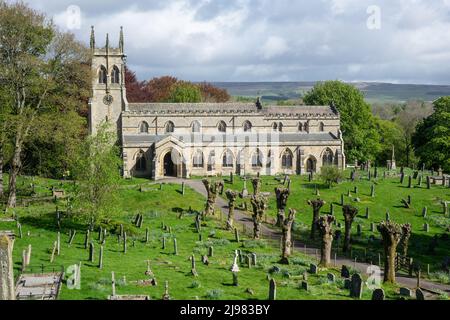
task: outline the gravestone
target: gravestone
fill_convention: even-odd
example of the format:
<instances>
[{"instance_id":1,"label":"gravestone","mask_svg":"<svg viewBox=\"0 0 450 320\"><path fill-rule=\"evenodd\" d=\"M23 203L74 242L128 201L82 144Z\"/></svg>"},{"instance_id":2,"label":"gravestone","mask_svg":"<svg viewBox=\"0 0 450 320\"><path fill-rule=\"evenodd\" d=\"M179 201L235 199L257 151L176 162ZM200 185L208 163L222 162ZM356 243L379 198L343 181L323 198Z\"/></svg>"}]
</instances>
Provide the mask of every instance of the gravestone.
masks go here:
<instances>
[{"instance_id":1,"label":"gravestone","mask_svg":"<svg viewBox=\"0 0 450 320\"><path fill-rule=\"evenodd\" d=\"M418 181L417 185L420 186L422 185L422 179L423 179L422 175L419 175L418 180Z\"/></svg>"},{"instance_id":2,"label":"gravestone","mask_svg":"<svg viewBox=\"0 0 450 320\"><path fill-rule=\"evenodd\" d=\"M306 291L308 291L308 282L306 281L301 281L301 288Z\"/></svg>"},{"instance_id":3,"label":"gravestone","mask_svg":"<svg viewBox=\"0 0 450 320\"><path fill-rule=\"evenodd\" d=\"M400 295L403 296L411 297L412 294L410 289L405 287L401 287L400 290Z\"/></svg>"},{"instance_id":4,"label":"gravestone","mask_svg":"<svg viewBox=\"0 0 450 320\"><path fill-rule=\"evenodd\" d=\"M251 256L251 262L253 266L256 266L257 262L257 257L256 253L251 253L250 258Z\"/></svg>"},{"instance_id":5,"label":"gravestone","mask_svg":"<svg viewBox=\"0 0 450 320\"><path fill-rule=\"evenodd\" d=\"M346 289L350 289L351 287L351 280L349 278L345 278L344 281L344 288Z\"/></svg>"},{"instance_id":6,"label":"gravestone","mask_svg":"<svg viewBox=\"0 0 450 320\"><path fill-rule=\"evenodd\" d=\"M382 288L378 288L374 290L372 294L372 299L370 300L385 300L385 293L383 289Z\"/></svg>"},{"instance_id":7,"label":"gravestone","mask_svg":"<svg viewBox=\"0 0 450 320\"><path fill-rule=\"evenodd\" d=\"M363 285L361 276L358 274L353 274L351 278L350 297L361 299L362 295L362 289Z\"/></svg>"},{"instance_id":8,"label":"gravestone","mask_svg":"<svg viewBox=\"0 0 450 320\"><path fill-rule=\"evenodd\" d=\"M411 174L408 178L408 188L412 188L412 177Z\"/></svg>"},{"instance_id":9,"label":"gravestone","mask_svg":"<svg viewBox=\"0 0 450 320\"><path fill-rule=\"evenodd\" d=\"M369 209L370 208L366 207L365 216L366 219L369 219L370 218L370 214Z\"/></svg>"},{"instance_id":10,"label":"gravestone","mask_svg":"<svg viewBox=\"0 0 450 320\"><path fill-rule=\"evenodd\" d=\"M375 232L376 230L376 228L375 223L371 222L370 227L371 229L370 230L371 232Z\"/></svg>"},{"instance_id":11,"label":"gravestone","mask_svg":"<svg viewBox=\"0 0 450 320\"><path fill-rule=\"evenodd\" d=\"M269 300L276 300L276 283L274 279L270 279L269 286Z\"/></svg>"},{"instance_id":12,"label":"gravestone","mask_svg":"<svg viewBox=\"0 0 450 320\"><path fill-rule=\"evenodd\" d=\"M429 225L430 224L426 223L424 225L424 231L428 233L429 231Z\"/></svg>"},{"instance_id":13,"label":"gravestone","mask_svg":"<svg viewBox=\"0 0 450 320\"><path fill-rule=\"evenodd\" d=\"M427 217L427 207L425 206L422 211L422 215L424 219L425 218Z\"/></svg>"},{"instance_id":14,"label":"gravestone","mask_svg":"<svg viewBox=\"0 0 450 320\"><path fill-rule=\"evenodd\" d=\"M341 270L341 277L345 278L349 278L350 276L350 272L347 266L346 265L342 265Z\"/></svg>"},{"instance_id":15,"label":"gravestone","mask_svg":"<svg viewBox=\"0 0 450 320\"><path fill-rule=\"evenodd\" d=\"M312 274L317 274L318 270L318 268L316 264L310 264L309 272Z\"/></svg>"},{"instance_id":16,"label":"gravestone","mask_svg":"<svg viewBox=\"0 0 450 320\"><path fill-rule=\"evenodd\" d=\"M371 197L375 197L375 185L372 185L371 188Z\"/></svg>"},{"instance_id":17,"label":"gravestone","mask_svg":"<svg viewBox=\"0 0 450 320\"><path fill-rule=\"evenodd\" d=\"M420 288L417 288L415 293L416 295L416 299L419 300L425 300L425 296L423 292Z\"/></svg>"},{"instance_id":18,"label":"gravestone","mask_svg":"<svg viewBox=\"0 0 450 320\"><path fill-rule=\"evenodd\" d=\"M335 280L335 275L332 273L328 273L327 276L328 281L333 282L334 284Z\"/></svg>"},{"instance_id":19,"label":"gravestone","mask_svg":"<svg viewBox=\"0 0 450 320\"><path fill-rule=\"evenodd\" d=\"M361 236L362 234L362 227L359 223L357 226L357 236Z\"/></svg>"},{"instance_id":20,"label":"gravestone","mask_svg":"<svg viewBox=\"0 0 450 320\"><path fill-rule=\"evenodd\" d=\"M427 176L426 181L427 185L427 189L431 189L431 180L430 176Z\"/></svg>"}]
</instances>

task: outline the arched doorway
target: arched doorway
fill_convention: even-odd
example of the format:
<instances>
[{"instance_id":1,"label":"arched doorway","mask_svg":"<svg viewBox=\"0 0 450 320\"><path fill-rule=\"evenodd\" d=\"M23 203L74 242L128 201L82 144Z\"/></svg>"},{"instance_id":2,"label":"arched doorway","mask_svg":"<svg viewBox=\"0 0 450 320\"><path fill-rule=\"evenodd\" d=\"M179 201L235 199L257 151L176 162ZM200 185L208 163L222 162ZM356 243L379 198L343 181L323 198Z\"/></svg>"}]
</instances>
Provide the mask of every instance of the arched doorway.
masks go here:
<instances>
[{"instance_id":1,"label":"arched doorway","mask_svg":"<svg viewBox=\"0 0 450 320\"><path fill-rule=\"evenodd\" d=\"M177 167L174 163L172 159L172 155L171 152L168 152L164 157L164 176L175 177L177 176Z\"/></svg>"},{"instance_id":2,"label":"arched doorway","mask_svg":"<svg viewBox=\"0 0 450 320\"><path fill-rule=\"evenodd\" d=\"M306 171L309 172L316 172L316 162L315 158L311 157L309 157L306 162Z\"/></svg>"}]
</instances>

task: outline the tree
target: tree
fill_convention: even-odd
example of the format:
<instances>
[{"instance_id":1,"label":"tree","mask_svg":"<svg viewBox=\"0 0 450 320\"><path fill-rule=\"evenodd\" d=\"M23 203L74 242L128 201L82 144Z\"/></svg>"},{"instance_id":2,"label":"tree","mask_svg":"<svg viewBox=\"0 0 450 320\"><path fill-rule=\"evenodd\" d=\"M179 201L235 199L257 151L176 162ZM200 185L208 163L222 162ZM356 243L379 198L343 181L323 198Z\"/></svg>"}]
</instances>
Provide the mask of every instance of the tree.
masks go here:
<instances>
[{"instance_id":1,"label":"tree","mask_svg":"<svg viewBox=\"0 0 450 320\"><path fill-rule=\"evenodd\" d=\"M253 214L252 217L254 225L254 239L260 239L261 231L261 225L264 215L264 213L267 208L267 200L265 197L260 194L256 195L251 196L251 202L253 210Z\"/></svg>"},{"instance_id":2,"label":"tree","mask_svg":"<svg viewBox=\"0 0 450 320\"><path fill-rule=\"evenodd\" d=\"M120 172L121 165L120 152L119 148L113 144L114 139L114 135L111 131L110 125L106 122L102 122L99 126L96 134L87 137L78 152L78 156L74 160L72 165L74 176L77 181L74 200L75 207L81 217L86 217L91 224L91 228L103 217L107 217L111 215L115 209L118 188L121 177Z\"/></svg>"},{"instance_id":3,"label":"tree","mask_svg":"<svg viewBox=\"0 0 450 320\"><path fill-rule=\"evenodd\" d=\"M170 76L162 76L164 77L154 78L147 83L146 89L150 95L150 102L176 102L171 100L171 96L173 91L173 87L178 83L178 79L174 77Z\"/></svg>"},{"instance_id":4,"label":"tree","mask_svg":"<svg viewBox=\"0 0 450 320\"><path fill-rule=\"evenodd\" d=\"M228 207L229 211L227 219L227 229L229 230L233 230L233 224L234 214L235 204L238 194L238 192L231 190L226 190L225 194L228 200Z\"/></svg>"},{"instance_id":5,"label":"tree","mask_svg":"<svg viewBox=\"0 0 450 320\"><path fill-rule=\"evenodd\" d=\"M205 187L207 191L207 199L205 207L205 209L203 217L214 214L214 210L215 202L218 194L219 192L220 194L223 189L224 184L223 181L217 181L212 183L212 182L207 179L203 179L202 182Z\"/></svg>"},{"instance_id":6,"label":"tree","mask_svg":"<svg viewBox=\"0 0 450 320\"><path fill-rule=\"evenodd\" d=\"M394 146L396 151L396 156L398 163L407 163L406 158L402 159L406 151L404 139L405 135L403 128L396 122L388 120L377 119L377 126L380 137L381 147L379 152L376 157L376 162L379 164L385 164L387 160L391 160L392 154L392 146Z\"/></svg>"},{"instance_id":7,"label":"tree","mask_svg":"<svg viewBox=\"0 0 450 320\"><path fill-rule=\"evenodd\" d=\"M125 82L128 102L135 103L139 103L148 102L152 101L152 96L149 89L148 84L144 81L138 81L136 74L127 67L125 67Z\"/></svg>"},{"instance_id":8,"label":"tree","mask_svg":"<svg viewBox=\"0 0 450 320\"><path fill-rule=\"evenodd\" d=\"M358 212L358 209L350 205L344 205L342 208L344 218L345 228L345 234L344 239L343 252L347 252L350 247L351 237L351 229L353 221L356 216Z\"/></svg>"},{"instance_id":9,"label":"tree","mask_svg":"<svg viewBox=\"0 0 450 320\"><path fill-rule=\"evenodd\" d=\"M226 102L230 100L230 96L227 91L226 89L222 89L212 85L212 84L205 82L201 82L203 83L198 84L199 89L200 89L202 100L202 102Z\"/></svg>"},{"instance_id":10,"label":"tree","mask_svg":"<svg viewBox=\"0 0 450 320\"><path fill-rule=\"evenodd\" d=\"M285 216L285 210L290 192L289 188L277 187L275 190L277 209L277 217L276 226L282 227L281 226Z\"/></svg>"},{"instance_id":11,"label":"tree","mask_svg":"<svg viewBox=\"0 0 450 320\"><path fill-rule=\"evenodd\" d=\"M328 186L330 188L332 187L333 183L339 183L343 178L343 172L336 166L331 166L327 165L321 167L320 177Z\"/></svg>"},{"instance_id":12,"label":"tree","mask_svg":"<svg viewBox=\"0 0 450 320\"><path fill-rule=\"evenodd\" d=\"M420 162L431 168L436 168L441 167L446 172L450 172L450 96L445 97L441 97L433 103L434 113L419 123L416 128L416 131L412 139L415 147L416 155L420 158Z\"/></svg>"},{"instance_id":13,"label":"tree","mask_svg":"<svg viewBox=\"0 0 450 320\"><path fill-rule=\"evenodd\" d=\"M402 234L401 226L396 223L389 220L390 221L382 221L377 227L378 231L381 233L384 250L385 257L384 270L384 281L387 282L395 283L396 279L395 270L396 250Z\"/></svg>"},{"instance_id":14,"label":"tree","mask_svg":"<svg viewBox=\"0 0 450 320\"><path fill-rule=\"evenodd\" d=\"M333 237L332 223L335 221L335 217L331 215L321 216L318 220L318 226L320 234L322 238L321 247L321 254L320 265L324 267L329 267L331 263L331 253Z\"/></svg>"},{"instance_id":15,"label":"tree","mask_svg":"<svg viewBox=\"0 0 450 320\"><path fill-rule=\"evenodd\" d=\"M282 254L280 263L287 264L289 264L289 257L291 256L292 252L292 225L295 220L295 218L296 210L290 208L288 217L284 217L284 214L281 222L282 238Z\"/></svg>"},{"instance_id":16,"label":"tree","mask_svg":"<svg viewBox=\"0 0 450 320\"><path fill-rule=\"evenodd\" d=\"M307 202L313 209L313 218L311 227L311 231L310 238L313 239L315 238L316 231L318 226L317 224L319 219L320 214L320 210L323 205L327 203L323 200L319 199L316 200L308 200Z\"/></svg>"},{"instance_id":17,"label":"tree","mask_svg":"<svg viewBox=\"0 0 450 320\"><path fill-rule=\"evenodd\" d=\"M180 103L196 103L201 102L201 93L199 87L191 83L182 81L177 83L171 88L169 97L167 102Z\"/></svg>"},{"instance_id":18,"label":"tree","mask_svg":"<svg viewBox=\"0 0 450 320\"><path fill-rule=\"evenodd\" d=\"M14 207L16 203L16 184L18 175L23 165L22 159L25 145L36 122L42 114L60 111L65 105L72 106L72 102L79 99L82 94L80 88L89 83L91 76L88 64L89 59L88 50L80 43L74 40L73 34L59 32L52 23L43 15L29 8L23 3L8 4L2 1L0 5L0 82L3 87L2 93L8 95L7 99L11 104L8 116L11 127L9 134L12 147L12 153L9 165L9 191L7 207Z\"/></svg>"},{"instance_id":19,"label":"tree","mask_svg":"<svg viewBox=\"0 0 450 320\"><path fill-rule=\"evenodd\" d=\"M402 252L404 256L407 256L409 243L409 240L411 236L412 231L412 227L411 224L407 223L402 225L401 224L402 235L400 241L401 249L402 247Z\"/></svg>"},{"instance_id":20,"label":"tree","mask_svg":"<svg viewBox=\"0 0 450 320\"><path fill-rule=\"evenodd\" d=\"M380 148L379 139L379 135L376 129L374 118L371 112L370 107L364 100L362 93L350 84L346 84L340 81L328 81L316 84L312 90L306 93L303 99L306 104L311 105L331 105L333 102L340 114L341 120L341 127L346 148L346 155L349 162L356 160L363 161L374 160Z\"/></svg>"}]
</instances>

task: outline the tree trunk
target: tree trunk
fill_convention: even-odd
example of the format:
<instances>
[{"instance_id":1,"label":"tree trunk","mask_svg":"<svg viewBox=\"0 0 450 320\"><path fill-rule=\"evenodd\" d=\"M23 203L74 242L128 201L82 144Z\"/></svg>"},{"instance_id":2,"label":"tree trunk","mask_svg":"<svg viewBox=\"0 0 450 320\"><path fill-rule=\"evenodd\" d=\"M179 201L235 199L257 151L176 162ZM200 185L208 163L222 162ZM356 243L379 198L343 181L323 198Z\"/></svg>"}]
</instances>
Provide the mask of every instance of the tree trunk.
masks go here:
<instances>
[{"instance_id":1,"label":"tree trunk","mask_svg":"<svg viewBox=\"0 0 450 320\"><path fill-rule=\"evenodd\" d=\"M329 267L331 264L331 252L332 246L333 236L329 234L325 234L322 239L321 254L321 256L320 265L324 267Z\"/></svg>"},{"instance_id":2,"label":"tree trunk","mask_svg":"<svg viewBox=\"0 0 450 320\"><path fill-rule=\"evenodd\" d=\"M284 210L279 210L277 214L277 220L275 226L280 227L282 227L282 224L284 220L285 215Z\"/></svg>"},{"instance_id":3,"label":"tree trunk","mask_svg":"<svg viewBox=\"0 0 450 320\"><path fill-rule=\"evenodd\" d=\"M260 239L261 223L257 220L259 219L254 218L254 238L255 240L259 240Z\"/></svg>"},{"instance_id":4,"label":"tree trunk","mask_svg":"<svg viewBox=\"0 0 450 320\"><path fill-rule=\"evenodd\" d=\"M347 221L345 221L345 231L343 248L343 252L347 252L350 246L351 236L351 227L352 223Z\"/></svg>"},{"instance_id":5,"label":"tree trunk","mask_svg":"<svg viewBox=\"0 0 450 320\"><path fill-rule=\"evenodd\" d=\"M317 231L317 223L319 216L319 212L318 210L314 210L313 213L313 219L311 227L311 232L310 237L311 239L315 239L315 235Z\"/></svg>"},{"instance_id":6,"label":"tree trunk","mask_svg":"<svg viewBox=\"0 0 450 320\"><path fill-rule=\"evenodd\" d=\"M0 142L0 199L3 198L4 193L3 186L3 152L3 146Z\"/></svg>"},{"instance_id":7,"label":"tree trunk","mask_svg":"<svg viewBox=\"0 0 450 320\"><path fill-rule=\"evenodd\" d=\"M395 283L396 281L395 266L396 254L396 246L390 245L392 246L385 246L385 256L384 277L384 282L386 282Z\"/></svg>"},{"instance_id":8,"label":"tree trunk","mask_svg":"<svg viewBox=\"0 0 450 320\"><path fill-rule=\"evenodd\" d=\"M13 157L11 161L11 164L9 180L9 193L7 205L7 208L12 208L16 207L16 198L17 178L21 165L21 144L17 141L15 148Z\"/></svg>"},{"instance_id":9,"label":"tree trunk","mask_svg":"<svg viewBox=\"0 0 450 320\"><path fill-rule=\"evenodd\" d=\"M229 230L233 230L234 211L234 201L232 204L230 201L229 206L229 210L227 220L227 229Z\"/></svg>"}]
</instances>

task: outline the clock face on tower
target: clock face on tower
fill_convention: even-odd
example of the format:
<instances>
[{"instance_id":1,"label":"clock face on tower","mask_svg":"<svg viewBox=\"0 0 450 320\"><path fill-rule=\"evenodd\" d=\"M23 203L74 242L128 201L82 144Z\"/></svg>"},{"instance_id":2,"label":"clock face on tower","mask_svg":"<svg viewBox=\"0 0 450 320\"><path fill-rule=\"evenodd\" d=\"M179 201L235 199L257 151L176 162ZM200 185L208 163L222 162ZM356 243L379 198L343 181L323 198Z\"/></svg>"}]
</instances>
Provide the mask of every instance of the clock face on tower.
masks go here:
<instances>
[{"instance_id":1,"label":"clock face on tower","mask_svg":"<svg viewBox=\"0 0 450 320\"><path fill-rule=\"evenodd\" d=\"M109 106L110 105L111 105L114 99L113 98L110 94L106 95L105 95L103 99L103 102L104 104Z\"/></svg>"}]
</instances>

